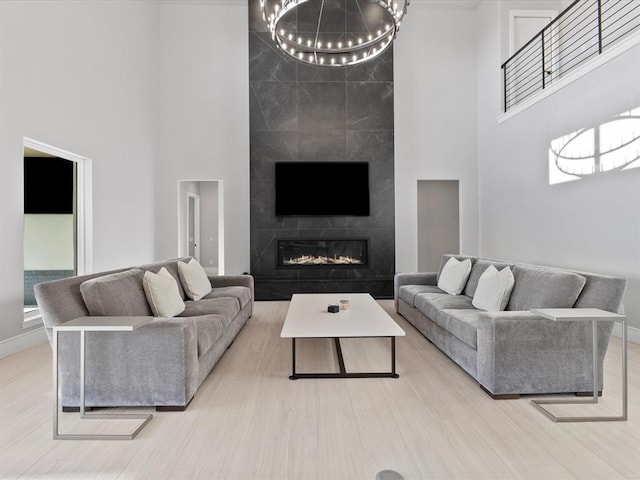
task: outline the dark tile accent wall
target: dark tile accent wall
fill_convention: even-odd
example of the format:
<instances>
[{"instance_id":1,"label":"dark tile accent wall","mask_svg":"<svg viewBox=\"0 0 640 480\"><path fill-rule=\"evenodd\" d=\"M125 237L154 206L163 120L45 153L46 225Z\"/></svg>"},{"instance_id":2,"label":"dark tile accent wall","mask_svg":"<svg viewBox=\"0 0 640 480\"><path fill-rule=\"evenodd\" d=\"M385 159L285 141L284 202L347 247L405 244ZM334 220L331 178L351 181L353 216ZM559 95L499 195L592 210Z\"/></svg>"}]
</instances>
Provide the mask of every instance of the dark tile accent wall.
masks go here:
<instances>
[{"instance_id":1,"label":"dark tile accent wall","mask_svg":"<svg viewBox=\"0 0 640 480\"><path fill-rule=\"evenodd\" d=\"M249 0L250 152L251 273L255 276L256 300L289 299L293 293L342 292L367 292L379 298L392 297L395 265L393 52L390 48L381 58L353 67L316 67L299 63L280 53L273 42L260 13L259 0ZM275 217L275 163L282 161L367 161L370 166L371 215L367 217ZM282 238L369 238L370 265L365 268L277 268L277 240ZM323 17L323 27L335 25L335 31L343 31L345 24L354 32L362 28L358 10L353 9L353 0L326 0L335 8L333 16ZM290 27L299 31L315 30L314 2L309 2Z\"/></svg>"}]
</instances>

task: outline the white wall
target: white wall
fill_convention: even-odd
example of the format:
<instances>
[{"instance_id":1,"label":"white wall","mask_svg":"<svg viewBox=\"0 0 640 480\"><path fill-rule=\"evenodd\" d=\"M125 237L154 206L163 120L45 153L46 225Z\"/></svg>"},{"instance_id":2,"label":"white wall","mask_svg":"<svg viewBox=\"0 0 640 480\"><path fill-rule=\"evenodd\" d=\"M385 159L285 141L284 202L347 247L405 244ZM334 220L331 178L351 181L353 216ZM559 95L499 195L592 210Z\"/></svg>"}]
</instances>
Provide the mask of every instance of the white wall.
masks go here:
<instances>
[{"instance_id":1,"label":"white wall","mask_svg":"<svg viewBox=\"0 0 640 480\"><path fill-rule=\"evenodd\" d=\"M460 180L460 249L465 254L478 254L478 206L476 138L476 10L472 8L431 8L428 2L413 2L394 46L395 124L396 260L396 271L417 271L417 180Z\"/></svg>"},{"instance_id":2,"label":"white wall","mask_svg":"<svg viewBox=\"0 0 640 480\"><path fill-rule=\"evenodd\" d=\"M158 108L159 121L158 160L156 175L156 256L160 258L176 257L177 251L177 204L175 200L176 182L180 179L219 179L225 181L225 255L226 273L233 274L249 271L249 159L248 4L242 1L186 1L161 3L159 7L159 85Z\"/></svg>"},{"instance_id":3,"label":"white wall","mask_svg":"<svg viewBox=\"0 0 640 480\"><path fill-rule=\"evenodd\" d=\"M640 169L606 174L573 182L550 186L548 174L548 152L550 141L580 128L597 124L619 113L640 106L640 47L636 47L505 122L498 125L497 118L500 113L500 71L495 66L501 48L499 21L501 2L487 1L479 8L480 32L478 43L478 152L481 208L480 221L481 255L617 275L628 279L625 307L631 325L640 326L640 221L637 211L640 200Z\"/></svg>"},{"instance_id":4,"label":"white wall","mask_svg":"<svg viewBox=\"0 0 640 480\"><path fill-rule=\"evenodd\" d=\"M0 168L0 249L3 253L3 267L0 271L0 340L11 338L22 332L23 304L23 137L29 137L93 159L93 209L94 271L153 260L153 158L156 135L155 124L155 57L156 6L149 2L124 1L116 2L95 0L90 2L64 1L0 1Z\"/></svg>"}]
</instances>

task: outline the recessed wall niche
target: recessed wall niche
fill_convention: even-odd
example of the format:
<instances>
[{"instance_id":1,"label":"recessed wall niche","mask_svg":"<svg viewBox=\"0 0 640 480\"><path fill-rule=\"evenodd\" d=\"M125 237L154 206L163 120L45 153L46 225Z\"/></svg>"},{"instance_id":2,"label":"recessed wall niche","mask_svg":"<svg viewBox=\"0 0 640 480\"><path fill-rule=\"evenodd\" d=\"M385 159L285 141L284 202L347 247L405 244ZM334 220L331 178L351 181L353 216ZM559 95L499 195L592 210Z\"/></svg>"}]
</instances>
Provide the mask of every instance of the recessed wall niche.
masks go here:
<instances>
[{"instance_id":1,"label":"recessed wall niche","mask_svg":"<svg viewBox=\"0 0 640 480\"><path fill-rule=\"evenodd\" d=\"M368 292L378 298L392 297L395 264L393 50L389 50L378 59L352 67L316 67L299 63L279 53L261 16L259 0L250 0L249 19L250 132L250 220L251 272L255 279L256 300L287 299L294 293ZM275 163L294 162L369 162L370 216L275 216ZM278 241L284 239L297 239L309 240L368 239L368 265L309 268L282 267L278 265ZM334 14L325 21L334 21L338 30L349 24L355 33L361 22L352 0L325 0L325 8L331 7ZM303 34L313 22L299 15L293 28ZM327 178L327 188L331 188L331 181Z\"/></svg>"}]
</instances>

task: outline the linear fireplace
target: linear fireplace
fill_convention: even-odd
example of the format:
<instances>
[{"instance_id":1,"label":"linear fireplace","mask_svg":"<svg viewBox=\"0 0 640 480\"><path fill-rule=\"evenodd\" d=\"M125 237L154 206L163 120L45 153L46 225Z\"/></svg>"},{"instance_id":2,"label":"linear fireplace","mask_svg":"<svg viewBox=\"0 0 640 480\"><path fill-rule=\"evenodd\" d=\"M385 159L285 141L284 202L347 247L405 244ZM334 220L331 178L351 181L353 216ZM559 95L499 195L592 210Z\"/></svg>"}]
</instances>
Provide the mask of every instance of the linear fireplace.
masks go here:
<instances>
[{"instance_id":1,"label":"linear fireplace","mask_svg":"<svg viewBox=\"0 0 640 480\"><path fill-rule=\"evenodd\" d=\"M278 243L278 267L285 267L364 267L368 266L368 239L313 240L307 239L280 239Z\"/></svg>"}]
</instances>

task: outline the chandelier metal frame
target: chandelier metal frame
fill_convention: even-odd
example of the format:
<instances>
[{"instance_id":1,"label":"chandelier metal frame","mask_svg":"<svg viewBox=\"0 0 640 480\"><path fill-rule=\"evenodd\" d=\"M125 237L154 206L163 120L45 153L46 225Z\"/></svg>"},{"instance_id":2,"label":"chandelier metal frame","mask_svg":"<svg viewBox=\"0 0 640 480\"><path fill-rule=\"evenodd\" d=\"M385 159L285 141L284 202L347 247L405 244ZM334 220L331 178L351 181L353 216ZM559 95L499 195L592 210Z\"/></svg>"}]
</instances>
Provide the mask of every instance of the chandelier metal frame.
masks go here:
<instances>
[{"instance_id":1,"label":"chandelier metal frame","mask_svg":"<svg viewBox=\"0 0 640 480\"><path fill-rule=\"evenodd\" d=\"M388 49L396 37L403 19L406 14L410 0L355 0L368 32L363 35L344 33L352 38L327 38L328 34L321 32L320 27L325 7L325 0L321 0L320 10L315 34L309 33L305 34L289 31L284 25L283 20L299 7L312 0L260 0L260 4L263 18L267 23L273 40L282 51L297 61L308 64L318 66L340 67L359 64L377 58ZM360 1L364 1L379 8L384 19L381 23L382 28L371 31L365 19L360 5Z\"/></svg>"}]
</instances>

